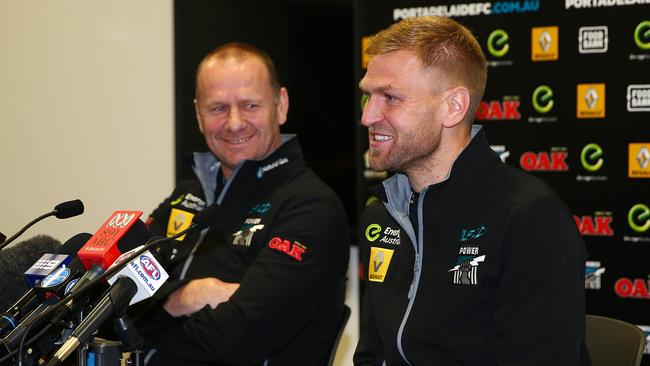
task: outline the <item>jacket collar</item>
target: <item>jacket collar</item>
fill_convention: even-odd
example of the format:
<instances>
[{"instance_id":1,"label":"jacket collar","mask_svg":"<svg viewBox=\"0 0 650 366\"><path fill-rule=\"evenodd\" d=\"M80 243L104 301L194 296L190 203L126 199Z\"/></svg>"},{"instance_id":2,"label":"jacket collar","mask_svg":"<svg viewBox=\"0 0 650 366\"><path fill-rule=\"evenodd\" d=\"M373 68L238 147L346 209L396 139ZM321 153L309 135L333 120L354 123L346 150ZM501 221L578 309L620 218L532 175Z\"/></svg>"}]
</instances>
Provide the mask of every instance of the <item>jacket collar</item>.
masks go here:
<instances>
[{"instance_id":1,"label":"jacket collar","mask_svg":"<svg viewBox=\"0 0 650 366\"><path fill-rule=\"evenodd\" d=\"M485 132L481 125L472 125L472 139L468 145L455 160L452 165L446 179L426 188L426 190L436 187L444 188L449 196L454 196L454 193L471 190L474 183L484 178L489 171L500 161L498 156L489 146ZM408 215L409 201L412 190L407 176L402 173L397 173L372 189L372 193L382 199L387 205L391 209L399 215Z\"/></svg>"},{"instance_id":2,"label":"jacket collar","mask_svg":"<svg viewBox=\"0 0 650 366\"><path fill-rule=\"evenodd\" d=\"M265 158L260 160L245 160L238 164L222 190L221 197L215 197L215 191L217 187L217 176L222 163L210 152L194 152L193 157L193 169L203 189L208 206L216 201L220 203L226 192L234 182L247 182L247 184L238 184L245 187L250 181L265 184L291 178L287 173L298 167L305 165L301 149L295 134L281 134L282 142L277 149ZM256 184L251 183L254 187Z\"/></svg>"}]
</instances>

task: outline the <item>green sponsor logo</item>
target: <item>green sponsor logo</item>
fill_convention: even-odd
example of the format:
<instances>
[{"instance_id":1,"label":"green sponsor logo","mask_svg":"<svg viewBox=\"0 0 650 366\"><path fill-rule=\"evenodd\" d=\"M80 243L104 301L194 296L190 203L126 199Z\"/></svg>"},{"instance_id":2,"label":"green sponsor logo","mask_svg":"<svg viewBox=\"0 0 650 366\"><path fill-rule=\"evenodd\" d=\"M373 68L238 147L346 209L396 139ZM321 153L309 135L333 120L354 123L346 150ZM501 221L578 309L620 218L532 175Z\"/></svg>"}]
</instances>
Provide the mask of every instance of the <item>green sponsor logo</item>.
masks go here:
<instances>
[{"instance_id":1,"label":"green sponsor logo","mask_svg":"<svg viewBox=\"0 0 650 366\"><path fill-rule=\"evenodd\" d=\"M365 235L368 241L372 242L378 239L380 235L382 229L380 225L376 224L371 224L366 228L365 232Z\"/></svg>"},{"instance_id":2,"label":"green sponsor logo","mask_svg":"<svg viewBox=\"0 0 650 366\"><path fill-rule=\"evenodd\" d=\"M539 113L543 114L547 113L552 109L554 104L553 97L553 91L549 86L545 85L539 85L534 91L532 97L532 103L535 110Z\"/></svg>"},{"instance_id":3,"label":"green sponsor logo","mask_svg":"<svg viewBox=\"0 0 650 366\"><path fill-rule=\"evenodd\" d=\"M602 158L603 152L602 148L598 145L594 143L590 143L583 148L581 152L580 158L582 166L587 170L591 172L598 171L602 166L604 162Z\"/></svg>"},{"instance_id":4,"label":"green sponsor logo","mask_svg":"<svg viewBox=\"0 0 650 366\"><path fill-rule=\"evenodd\" d=\"M634 32L634 40L636 44L640 49L645 50L650 50L650 21L646 20L638 24Z\"/></svg>"},{"instance_id":5,"label":"green sponsor logo","mask_svg":"<svg viewBox=\"0 0 650 366\"><path fill-rule=\"evenodd\" d=\"M182 195L175 200L171 202L170 203L171 206L174 206L179 204L184 199L185 195L184 194Z\"/></svg>"},{"instance_id":6,"label":"green sponsor logo","mask_svg":"<svg viewBox=\"0 0 650 366\"><path fill-rule=\"evenodd\" d=\"M650 227L650 208L643 204L637 204L632 207L628 213L628 222L630 227L635 231L641 233L647 231Z\"/></svg>"},{"instance_id":7,"label":"green sponsor logo","mask_svg":"<svg viewBox=\"0 0 650 366\"><path fill-rule=\"evenodd\" d=\"M487 42L487 47L490 54L495 57L503 57L508 53L509 49L509 38L508 34L505 30L501 29L497 29L492 32L489 36Z\"/></svg>"}]
</instances>

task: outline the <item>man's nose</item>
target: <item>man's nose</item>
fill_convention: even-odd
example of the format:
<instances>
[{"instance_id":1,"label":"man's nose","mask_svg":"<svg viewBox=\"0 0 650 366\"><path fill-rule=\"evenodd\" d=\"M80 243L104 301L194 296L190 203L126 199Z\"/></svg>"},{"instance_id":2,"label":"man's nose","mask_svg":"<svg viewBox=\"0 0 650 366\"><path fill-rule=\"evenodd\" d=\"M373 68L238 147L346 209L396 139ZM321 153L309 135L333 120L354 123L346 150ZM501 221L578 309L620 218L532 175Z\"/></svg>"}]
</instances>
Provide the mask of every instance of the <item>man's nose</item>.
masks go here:
<instances>
[{"instance_id":1,"label":"man's nose","mask_svg":"<svg viewBox=\"0 0 650 366\"><path fill-rule=\"evenodd\" d=\"M381 101L375 97L369 96L367 100L363 109L361 120L361 124L367 127L371 125L376 122L383 120L383 113L381 107Z\"/></svg>"},{"instance_id":2,"label":"man's nose","mask_svg":"<svg viewBox=\"0 0 650 366\"><path fill-rule=\"evenodd\" d=\"M243 122L241 111L236 107L230 109L228 117L227 125L227 129L231 132L235 132L239 131L243 129L245 125L244 120Z\"/></svg>"}]
</instances>

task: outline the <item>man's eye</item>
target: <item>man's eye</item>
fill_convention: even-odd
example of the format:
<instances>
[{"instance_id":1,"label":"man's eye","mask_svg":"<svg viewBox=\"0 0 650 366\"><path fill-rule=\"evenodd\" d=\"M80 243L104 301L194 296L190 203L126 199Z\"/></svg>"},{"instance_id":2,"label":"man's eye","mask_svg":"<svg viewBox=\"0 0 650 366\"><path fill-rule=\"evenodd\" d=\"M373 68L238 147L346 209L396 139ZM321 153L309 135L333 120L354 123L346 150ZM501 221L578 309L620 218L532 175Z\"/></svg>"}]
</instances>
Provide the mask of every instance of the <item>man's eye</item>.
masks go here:
<instances>
[{"instance_id":1,"label":"man's eye","mask_svg":"<svg viewBox=\"0 0 650 366\"><path fill-rule=\"evenodd\" d=\"M385 94L385 97L388 102L395 102L399 99L398 98L394 96L389 94Z\"/></svg>"},{"instance_id":2,"label":"man's eye","mask_svg":"<svg viewBox=\"0 0 650 366\"><path fill-rule=\"evenodd\" d=\"M223 112L225 110L225 106L223 105L214 105L209 108L209 111L214 113Z\"/></svg>"},{"instance_id":3,"label":"man's eye","mask_svg":"<svg viewBox=\"0 0 650 366\"><path fill-rule=\"evenodd\" d=\"M245 108L248 109L255 109L259 107L259 105L253 103L249 103L245 105Z\"/></svg>"}]
</instances>

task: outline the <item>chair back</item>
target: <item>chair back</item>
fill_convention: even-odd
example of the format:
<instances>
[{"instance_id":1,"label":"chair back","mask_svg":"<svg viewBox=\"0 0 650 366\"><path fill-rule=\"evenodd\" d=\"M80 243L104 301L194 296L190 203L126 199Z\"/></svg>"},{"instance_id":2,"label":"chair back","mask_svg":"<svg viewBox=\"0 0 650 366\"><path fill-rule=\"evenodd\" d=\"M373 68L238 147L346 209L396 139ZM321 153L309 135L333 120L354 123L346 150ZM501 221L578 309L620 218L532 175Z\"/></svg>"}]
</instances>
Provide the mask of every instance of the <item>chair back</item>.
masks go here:
<instances>
[{"instance_id":1,"label":"chair back","mask_svg":"<svg viewBox=\"0 0 650 366\"><path fill-rule=\"evenodd\" d=\"M646 341L644 333L641 329L634 325L620 320L601 316L591 315L586 315L586 345L592 361L592 366L639 366L642 359Z\"/></svg>"},{"instance_id":2,"label":"chair back","mask_svg":"<svg viewBox=\"0 0 650 366\"><path fill-rule=\"evenodd\" d=\"M332 348L331 348L328 361L326 366L333 366L336 353L345 327L351 314L351 310L348 306L344 304L343 312L339 322L337 333L333 342Z\"/></svg>"}]
</instances>

